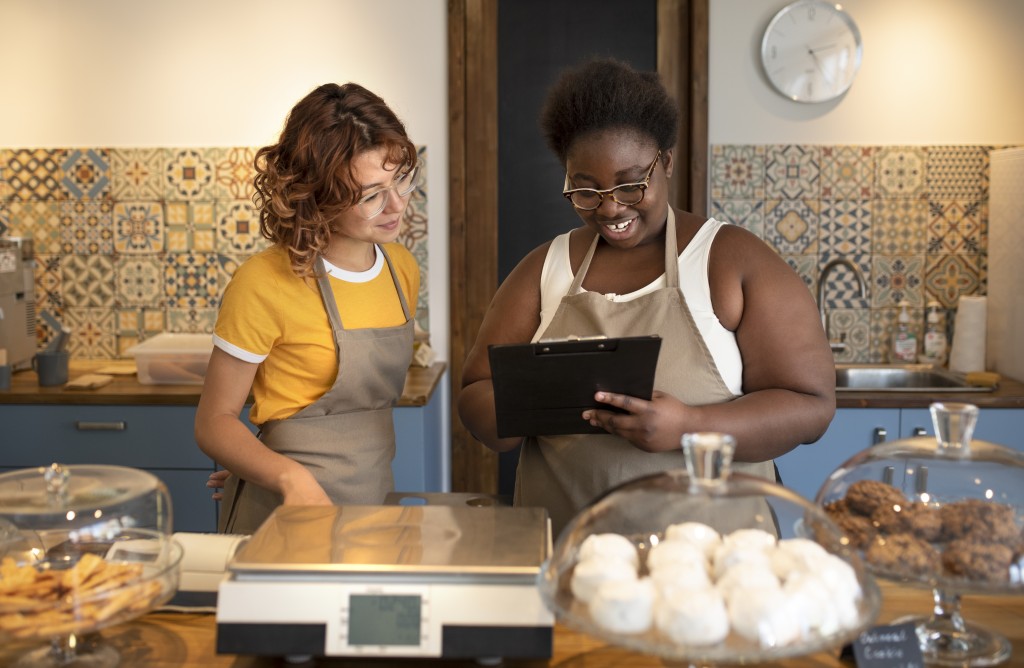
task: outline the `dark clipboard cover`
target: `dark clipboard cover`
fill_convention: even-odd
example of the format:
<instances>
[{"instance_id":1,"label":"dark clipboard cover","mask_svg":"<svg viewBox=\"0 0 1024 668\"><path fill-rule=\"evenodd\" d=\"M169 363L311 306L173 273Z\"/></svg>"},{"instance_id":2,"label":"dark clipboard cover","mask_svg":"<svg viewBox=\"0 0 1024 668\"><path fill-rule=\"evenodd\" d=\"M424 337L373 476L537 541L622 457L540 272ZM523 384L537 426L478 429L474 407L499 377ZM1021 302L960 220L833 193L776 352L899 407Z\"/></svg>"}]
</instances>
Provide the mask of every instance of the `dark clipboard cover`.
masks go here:
<instances>
[{"instance_id":1,"label":"dark clipboard cover","mask_svg":"<svg viewBox=\"0 0 1024 668\"><path fill-rule=\"evenodd\" d=\"M488 348L494 393L498 437L596 433L605 433L601 428L590 426L580 415L588 408L617 409L594 401L594 393L600 390L629 395L645 399L651 399L661 339L658 335L618 338L592 337L521 344L495 344Z\"/></svg>"}]
</instances>

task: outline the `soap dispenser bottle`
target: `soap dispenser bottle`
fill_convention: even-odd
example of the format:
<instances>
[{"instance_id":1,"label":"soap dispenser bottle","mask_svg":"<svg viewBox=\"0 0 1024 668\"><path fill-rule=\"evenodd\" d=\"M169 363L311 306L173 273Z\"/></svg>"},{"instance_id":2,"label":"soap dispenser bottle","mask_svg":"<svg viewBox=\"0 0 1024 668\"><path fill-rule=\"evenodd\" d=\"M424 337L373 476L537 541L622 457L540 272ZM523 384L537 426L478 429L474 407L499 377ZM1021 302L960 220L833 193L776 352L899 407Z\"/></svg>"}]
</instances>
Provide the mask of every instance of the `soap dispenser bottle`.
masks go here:
<instances>
[{"instance_id":1,"label":"soap dispenser bottle","mask_svg":"<svg viewBox=\"0 0 1024 668\"><path fill-rule=\"evenodd\" d=\"M923 339L923 353L920 361L933 365L944 366L946 362L947 344L944 319L940 304L936 301L929 301L926 311L925 333Z\"/></svg>"},{"instance_id":2,"label":"soap dispenser bottle","mask_svg":"<svg viewBox=\"0 0 1024 668\"><path fill-rule=\"evenodd\" d=\"M892 356L893 363L913 363L917 361L917 338L910 326L911 319L908 309L910 304L905 301L900 301L900 312L897 319L897 324L893 339Z\"/></svg>"}]
</instances>

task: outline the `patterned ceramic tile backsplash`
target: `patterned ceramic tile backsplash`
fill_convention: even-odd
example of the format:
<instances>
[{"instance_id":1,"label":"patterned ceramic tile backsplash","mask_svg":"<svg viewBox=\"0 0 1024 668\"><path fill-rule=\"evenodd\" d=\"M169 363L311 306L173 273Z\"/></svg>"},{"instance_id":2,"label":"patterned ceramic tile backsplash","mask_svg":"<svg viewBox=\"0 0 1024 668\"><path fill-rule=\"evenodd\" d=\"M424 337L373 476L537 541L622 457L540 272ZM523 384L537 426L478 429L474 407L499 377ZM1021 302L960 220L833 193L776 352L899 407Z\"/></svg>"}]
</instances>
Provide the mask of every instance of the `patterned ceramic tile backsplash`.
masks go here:
<instances>
[{"instance_id":1,"label":"patterned ceramic tile backsplash","mask_svg":"<svg viewBox=\"0 0 1024 668\"><path fill-rule=\"evenodd\" d=\"M259 219L251 201L254 147L221 148L47 149L0 149L0 236L31 236L34 242L37 310L46 309L73 329L71 353L78 358L118 358L139 341L160 332L211 332L222 292L237 265L268 245L259 232ZM428 330L426 182L413 193L400 240L418 259L423 275L417 309L417 322ZM39 322L40 344L52 335L46 324ZM420 160L426 175L426 149L419 148Z\"/></svg>"},{"instance_id":2,"label":"patterned ceramic tile backsplash","mask_svg":"<svg viewBox=\"0 0 1024 668\"><path fill-rule=\"evenodd\" d=\"M834 146L812 145L712 145L711 172L712 216L743 226L767 242L801 275L816 298L820 273L835 258L846 258L858 267L865 282L862 290L851 269L840 264L825 276L824 303L830 314L830 338L843 338L849 347L835 359L850 362L889 362L890 343L900 300L911 303L912 324L921 340L926 302L936 300L947 310L947 324L951 324L959 296L986 293L988 167L990 146Z\"/></svg>"}]
</instances>

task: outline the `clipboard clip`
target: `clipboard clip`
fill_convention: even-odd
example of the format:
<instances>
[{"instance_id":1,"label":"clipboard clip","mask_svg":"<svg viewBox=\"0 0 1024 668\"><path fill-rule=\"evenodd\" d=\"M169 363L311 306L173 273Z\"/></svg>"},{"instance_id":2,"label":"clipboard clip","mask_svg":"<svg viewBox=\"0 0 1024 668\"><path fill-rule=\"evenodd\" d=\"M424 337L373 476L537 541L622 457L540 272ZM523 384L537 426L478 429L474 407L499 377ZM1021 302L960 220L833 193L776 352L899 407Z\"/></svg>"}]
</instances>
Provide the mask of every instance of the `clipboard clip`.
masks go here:
<instances>
[{"instance_id":1,"label":"clipboard clip","mask_svg":"<svg viewBox=\"0 0 1024 668\"><path fill-rule=\"evenodd\" d=\"M535 351L536 355L554 354L607 352L617 350L617 340L611 340L605 335L582 336L570 335L563 339L540 340Z\"/></svg>"}]
</instances>

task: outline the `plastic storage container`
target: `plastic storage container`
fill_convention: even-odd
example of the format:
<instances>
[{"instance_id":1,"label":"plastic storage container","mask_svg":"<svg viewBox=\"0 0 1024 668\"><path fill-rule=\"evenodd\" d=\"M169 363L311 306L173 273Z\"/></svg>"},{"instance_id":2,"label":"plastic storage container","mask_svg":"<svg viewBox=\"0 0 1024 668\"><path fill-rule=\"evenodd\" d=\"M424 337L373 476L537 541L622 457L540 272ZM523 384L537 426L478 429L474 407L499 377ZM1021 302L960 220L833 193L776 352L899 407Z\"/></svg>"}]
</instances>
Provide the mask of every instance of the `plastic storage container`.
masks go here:
<instances>
[{"instance_id":1,"label":"plastic storage container","mask_svg":"<svg viewBox=\"0 0 1024 668\"><path fill-rule=\"evenodd\" d=\"M843 530L851 546L861 551L868 568L878 577L933 589L935 604L933 612L896 621L914 623L926 663L959 666L992 665L1005 660L1011 651L1007 639L964 620L960 611L960 595L973 593L1023 595L1024 587L1024 455L1007 447L971 439L979 413L976 405L957 403L936 403L930 406L936 437L916 437L875 446L857 453L830 475L815 498Z\"/></svg>"},{"instance_id":2,"label":"plastic storage container","mask_svg":"<svg viewBox=\"0 0 1024 668\"><path fill-rule=\"evenodd\" d=\"M129 349L127 353L135 357L137 369L138 381L143 384L173 384L202 385L213 348L212 336L208 334L176 333L161 333Z\"/></svg>"},{"instance_id":3,"label":"plastic storage container","mask_svg":"<svg viewBox=\"0 0 1024 668\"><path fill-rule=\"evenodd\" d=\"M100 641L81 642L83 636L139 616L170 600L177 588L182 547L172 539L172 514L170 497L164 484L152 474L128 467L91 465L65 466L54 464L47 468L23 469L0 475L0 645L22 642L43 645L35 649L29 647L16 665L47 666L85 665L110 667L119 663L118 651Z\"/></svg>"},{"instance_id":4,"label":"plastic storage container","mask_svg":"<svg viewBox=\"0 0 1024 668\"><path fill-rule=\"evenodd\" d=\"M539 585L543 599L562 623L609 642L634 650L696 665L766 662L837 648L853 640L876 620L880 604L879 589L858 555L846 545L839 529L816 505L769 480L729 471L735 441L728 435L709 433L683 436L688 467L647 476L619 485L581 511L564 529L541 573Z\"/></svg>"}]
</instances>

